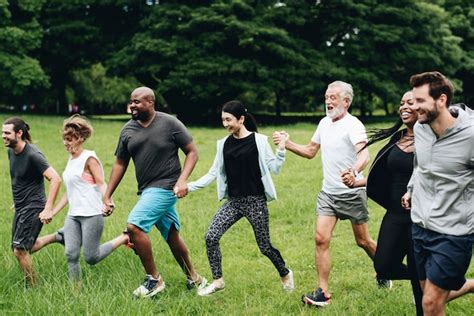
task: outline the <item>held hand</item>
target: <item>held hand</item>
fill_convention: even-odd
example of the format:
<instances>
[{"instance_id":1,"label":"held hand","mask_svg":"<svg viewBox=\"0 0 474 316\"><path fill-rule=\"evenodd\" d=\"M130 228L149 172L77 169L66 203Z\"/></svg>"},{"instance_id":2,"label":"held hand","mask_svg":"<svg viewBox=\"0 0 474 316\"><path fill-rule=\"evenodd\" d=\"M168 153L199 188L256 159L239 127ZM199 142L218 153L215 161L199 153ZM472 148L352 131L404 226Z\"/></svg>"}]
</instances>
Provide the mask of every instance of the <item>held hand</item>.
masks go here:
<instances>
[{"instance_id":1,"label":"held hand","mask_svg":"<svg viewBox=\"0 0 474 316\"><path fill-rule=\"evenodd\" d=\"M180 198L185 197L188 193L188 187L186 182L184 181L178 181L175 185L173 189L173 191L176 197Z\"/></svg>"},{"instance_id":2,"label":"held hand","mask_svg":"<svg viewBox=\"0 0 474 316\"><path fill-rule=\"evenodd\" d=\"M278 145L279 148L281 149L285 149L286 144L289 139L289 135L286 131L282 131L278 134L280 134L280 141Z\"/></svg>"},{"instance_id":3,"label":"held hand","mask_svg":"<svg viewBox=\"0 0 474 316\"><path fill-rule=\"evenodd\" d=\"M104 199L104 202L102 208L102 213L104 217L110 216L113 212L115 208L115 204L113 200L111 198L109 199Z\"/></svg>"},{"instance_id":4,"label":"held hand","mask_svg":"<svg viewBox=\"0 0 474 316\"><path fill-rule=\"evenodd\" d=\"M345 185L350 188L352 188L354 185L356 180L355 177L354 173L350 167L349 169L341 170L341 179L344 185Z\"/></svg>"},{"instance_id":5,"label":"held hand","mask_svg":"<svg viewBox=\"0 0 474 316\"><path fill-rule=\"evenodd\" d=\"M401 205L404 209L409 210L411 209L411 193L409 192L407 192L402 196L401 201Z\"/></svg>"},{"instance_id":6,"label":"held hand","mask_svg":"<svg viewBox=\"0 0 474 316\"><path fill-rule=\"evenodd\" d=\"M278 146L281 141L281 136L280 132L276 131L272 134L272 136L274 144Z\"/></svg>"},{"instance_id":7,"label":"held hand","mask_svg":"<svg viewBox=\"0 0 474 316\"><path fill-rule=\"evenodd\" d=\"M39 217L40 221L44 224L49 224L52 220L53 214L52 210L48 209L44 209L39 215Z\"/></svg>"}]
</instances>

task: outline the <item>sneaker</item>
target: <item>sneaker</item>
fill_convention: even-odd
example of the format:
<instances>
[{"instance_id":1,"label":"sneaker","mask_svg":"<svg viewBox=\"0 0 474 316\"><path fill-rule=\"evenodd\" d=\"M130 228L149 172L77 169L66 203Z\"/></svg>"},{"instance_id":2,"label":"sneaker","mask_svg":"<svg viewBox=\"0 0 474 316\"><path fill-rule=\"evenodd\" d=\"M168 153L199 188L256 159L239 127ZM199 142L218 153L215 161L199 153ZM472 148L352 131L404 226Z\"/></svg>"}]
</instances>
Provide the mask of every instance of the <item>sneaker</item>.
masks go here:
<instances>
[{"instance_id":1,"label":"sneaker","mask_svg":"<svg viewBox=\"0 0 474 316\"><path fill-rule=\"evenodd\" d=\"M326 295L326 293L320 288L319 288L313 292L306 294L303 295L301 299L304 304L318 306L316 307L321 307L326 306L330 304L331 296Z\"/></svg>"},{"instance_id":2,"label":"sneaker","mask_svg":"<svg viewBox=\"0 0 474 316\"><path fill-rule=\"evenodd\" d=\"M379 278L376 278L377 285L379 289L392 289L393 285L393 284L392 280Z\"/></svg>"},{"instance_id":3,"label":"sneaker","mask_svg":"<svg viewBox=\"0 0 474 316\"><path fill-rule=\"evenodd\" d=\"M138 298L150 298L154 296L165 289L165 283L159 275L158 279L154 279L151 275L146 275L146 276L143 283L133 292L133 295Z\"/></svg>"},{"instance_id":4,"label":"sneaker","mask_svg":"<svg viewBox=\"0 0 474 316\"><path fill-rule=\"evenodd\" d=\"M294 275L292 270L289 270L288 277L289 278L285 281L281 281L283 282L283 288L284 290L289 292L294 290L295 287L294 282Z\"/></svg>"},{"instance_id":5,"label":"sneaker","mask_svg":"<svg viewBox=\"0 0 474 316\"><path fill-rule=\"evenodd\" d=\"M197 294L200 296L207 296L212 294L216 292L224 290L225 286L225 284L226 283L222 282L222 285L215 285L215 283L214 282L203 288L198 290Z\"/></svg>"},{"instance_id":6,"label":"sneaker","mask_svg":"<svg viewBox=\"0 0 474 316\"><path fill-rule=\"evenodd\" d=\"M61 244L63 245L65 244L64 237L64 228L60 228L56 233L56 241Z\"/></svg>"},{"instance_id":7,"label":"sneaker","mask_svg":"<svg viewBox=\"0 0 474 316\"><path fill-rule=\"evenodd\" d=\"M191 290L197 287L198 291L205 287L207 284L207 279L198 274L196 280L188 279L186 281L186 283L185 283L188 290Z\"/></svg>"}]
</instances>

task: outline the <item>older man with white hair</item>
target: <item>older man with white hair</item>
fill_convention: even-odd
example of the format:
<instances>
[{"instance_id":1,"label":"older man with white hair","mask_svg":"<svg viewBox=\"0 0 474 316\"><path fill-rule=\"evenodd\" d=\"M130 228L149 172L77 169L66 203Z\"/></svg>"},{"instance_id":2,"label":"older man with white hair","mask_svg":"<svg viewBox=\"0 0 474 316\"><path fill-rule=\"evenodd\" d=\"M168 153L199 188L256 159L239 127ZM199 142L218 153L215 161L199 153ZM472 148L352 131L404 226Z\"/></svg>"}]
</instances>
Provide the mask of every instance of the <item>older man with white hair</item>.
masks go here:
<instances>
[{"instance_id":1,"label":"older man with white hair","mask_svg":"<svg viewBox=\"0 0 474 316\"><path fill-rule=\"evenodd\" d=\"M350 219L357 245L365 250L372 260L376 250L376 242L370 237L367 223L369 219L367 205L367 198L365 188L354 188L346 186L342 181L344 177L348 177L347 184L363 177L361 173L367 164L369 159L368 150L363 146L367 143L367 138L364 125L347 111L353 99L353 90L351 85L342 81L336 81L328 85L325 95L326 115L320 122L313 136L308 144L301 145L288 140L285 148L302 157L310 159L314 158L320 149L324 176L322 189L317 198L317 218L315 230L315 236L316 250L315 259L319 283L314 292L303 295L302 299L304 303L319 306L324 306L330 303L331 296L329 290L329 276L331 268L330 245L332 234L338 220ZM281 135L287 132L275 132L273 136L275 144L279 143ZM381 284L392 284L387 280L379 280Z\"/></svg>"}]
</instances>

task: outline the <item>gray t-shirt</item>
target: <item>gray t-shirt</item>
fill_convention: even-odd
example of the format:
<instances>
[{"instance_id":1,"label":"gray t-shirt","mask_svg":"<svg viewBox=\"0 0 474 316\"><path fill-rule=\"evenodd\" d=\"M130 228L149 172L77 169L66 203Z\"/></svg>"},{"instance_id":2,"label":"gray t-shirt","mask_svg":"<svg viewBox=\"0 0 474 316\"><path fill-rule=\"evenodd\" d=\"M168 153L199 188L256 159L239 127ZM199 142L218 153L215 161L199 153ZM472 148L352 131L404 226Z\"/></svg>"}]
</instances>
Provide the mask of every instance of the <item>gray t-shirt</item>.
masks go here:
<instances>
[{"instance_id":1,"label":"gray t-shirt","mask_svg":"<svg viewBox=\"0 0 474 316\"><path fill-rule=\"evenodd\" d=\"M148 187L154 187L168 189L172 189L181 173L181 166L178 154L178 149L183 147L192 142L192 138L184 125L175 117L162 112L156 112L156 116L150 125L145 128L136 121L131 120L122 128L115 154L117 158L128 161L132 158L135 165L136 177L138 184L138 194Z\"/></svg>"},{"instance_id":2,"label":"gray t-shirt","mask_svg":"<svg viewBox=\"0 0 474 316\"><path fill-rule=\"evenodd\" d=\"M45 157L36 146L28 143L27 142L22 152L17 155L11 148L8 148L8 155L10 166L10 171L12 186L13 198L16 212L23 209L40 208L44 208L46 201L44 185L44 178L43 173L50 167Z\"/></svg>"}]
</instances>

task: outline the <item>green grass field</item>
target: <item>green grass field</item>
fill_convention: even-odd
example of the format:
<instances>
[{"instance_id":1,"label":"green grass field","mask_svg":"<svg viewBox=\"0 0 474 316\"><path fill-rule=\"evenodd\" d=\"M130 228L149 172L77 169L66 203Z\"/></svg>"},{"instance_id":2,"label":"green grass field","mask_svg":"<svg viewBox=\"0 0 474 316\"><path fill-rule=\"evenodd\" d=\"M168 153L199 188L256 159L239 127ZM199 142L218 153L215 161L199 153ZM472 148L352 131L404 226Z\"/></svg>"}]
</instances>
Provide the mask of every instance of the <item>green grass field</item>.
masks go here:
<instances>
[{"instance_id":1,"label":"green grass field","mask_svg":"<svg viewBox=\"0 0 474 316\"><path fill-rule=\"evenodd\" d=\"M316 287L313 232L315 219L315 197L321 186L322 174L320 158L306 160L290 153L280 175L273 177L280 199L269 204L271 237L275 247L279 249L288 265L295 272L296 290L289 294L282 290L278 274L268 259L259 253L250 225L243 219L225 234L221 241L226 290L209 297L202 298L185 288L185 277L174 260L166 244L156 230L151 232L155 260L168 288L153 300L136 300L130 295L143 279L144 272L137 256L129 249L122 247L95 267L88 266L81 258L84 286L80 292L74 291L67 278L67 265L62 245L54 244L33 255L34 264L39 275L39 285L33 289L25 289L21 271L10 249L11 225L13 214L8 160L5 149L0 160L0 187L1 191L0 244L0 315L39 315L79 314L92 315L142 315L155 314L178 315L205 315L209 314L228 315L307 315L319 313L327 315L413 315L415 311L409 281L396 281L392 290L381 290L376 287L372 263L363 250L355 245L350 224L347 220L337 224L331 246L333 265L331 277L332 304L323 310L306 307L300 303L300 296ZM221 204L217 199L215 185L193 193L177 202L182 225L182 235L190 249L196 269L207 278L211 278L205 251L204 235L212 217ZM61 174L67 162L67 154L63 148L61 135L62 117L26 116L33 138L56 170ZM114 195L117 207L113 215L107 219L102 241L113 238L124 229L128 213L137 200L133 163ZM122 122L91 120L96 131L85 147L96 151L102 162L108 179L114 159L113 155ZM189 128L200 151L200 158L190 180L194 180L208 171L215 154L215 141L226 135L225 129ZM449 315L473 315L474 295L470 294L450 303L447 310ZM287 130L295 141L307 144L316 127L307 123L277 128ZM376 239L384 210L369 201L371 219L369 227L372 238ZM41 235L51 233L62 226L67 210L63 210L50 224L44 226ZM263 127L260 132L270 136L274 127ZM472 263L467 276L474 277L474 268ZM370 149L372 158L379 146ZM0 115L2 123L6 115Z\"/></svg>"}]
</instances>

